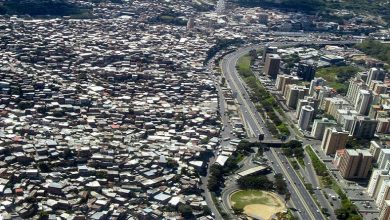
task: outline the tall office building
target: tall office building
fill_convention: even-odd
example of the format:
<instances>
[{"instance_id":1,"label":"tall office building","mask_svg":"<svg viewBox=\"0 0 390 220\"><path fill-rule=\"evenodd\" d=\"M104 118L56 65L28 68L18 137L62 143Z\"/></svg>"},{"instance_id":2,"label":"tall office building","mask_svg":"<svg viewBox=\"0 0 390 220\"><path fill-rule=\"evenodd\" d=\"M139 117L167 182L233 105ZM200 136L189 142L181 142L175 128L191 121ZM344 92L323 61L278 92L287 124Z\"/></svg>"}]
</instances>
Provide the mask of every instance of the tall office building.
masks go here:
<instances>
[{"instance_id":1,"label":"tall office building","mask_svg":"<svg viewBox=\"0 0 390 220\"><path fill-rule=\"evenodd\" d=\"M321 87L326 85L326 80L325 80L322 78L313 78L315 79L311 80L309 91L309 95L314 96L317 87Z\"/></svg>"},{"instance_id":2,"label":"tall office building","mask_svg":"<svg viewBox=\"0 0 390 220\"><path fill-rule=\"evenodd\" d=\"M371 81L376 80L384 82L383 81L385 80L386 74L383 70L384 69L371 68L368 72L366 82L367 85L370 85L371 83Z\"/></svg>"},{"instance_id":3,"label":"tall office building","mask_svg":"<svg viewBox=\"0 0 390 220\"><path fill-rule=\"evenodd\" d=\"M303 99L308 93L308 89L304 86L300 86L293 84L289 84L291 85L287 85L285 91L284 96L286 99L286 105L294 109L296 109L297 105L299 99Z\"/></svg>"},{"instance_id":4,"label":"tall office building","mask_svg":"<svg viewBox=\"0 0 390 220\"><path fill-rule=\"evenodd\" d=\"M281 59L279 55L275 54L267 54L266 57L264 68L264 74L268 76L273 79L276 79L279 72L280 65Z\"/></svg>"},{"instance_id":5,"label":"tall office building","mask_svg":"<svg viewBox=\"0 0 390 220\"><path fill-rule=\"evenodd\" d=\"M304 99L299 99L297 104L296 113L296 118L299 118L302 107L306 105L309 105L313 107L315 112L314 111L314 116L315 118L315 114L318 109L318 106L319 100L314 98L310 96L305 96Z\"/></svg>"},{"instance_id":6,"label":"tall office building","mask_svg":"<svg viewBox=\"0 0 390 220\"><path fill-rule=\"evenodd\" d=\"M386 170L376 169L372 172L367 188L367 194L372 198L376 199L378 195L382 185L385 180L389 180L390 178L389 171Z\"/></svg>"},{"instance_id":7,"label":"tall office building","mask_svg":"<svg viewBox=\"0 0 390 220\"><path fill-rule=\"evenodd\" d=\"M390 199L390 180L384 180L382 184L378 194L376 198L375 202L378 207L382 207L385 201Z\"/></svg>"},{"instance_id":8,"label":"tall office building","mask_svg":"<svg viewBox=\"0 0 390 220\"><path fill-rule=\"evenodd\" d=\"M345 148L343 149L337 150L334 157L333 162L333 164L337 167L339 167L341 159L344 156L345 152Z\"/></svg>"},{"instance_id":9,"label":"tall office building","mask_svg":"<svg viewBox=\"0 0 390 220\"><path fill-rule=\"evenodd\" d=\"M187 22L187 30L192 30L193 29L195 25L195 21L194 18L190 17Z\"/></svg>"},{"instance_id":10,"label":"tall office building","mask_svg":"<svg viewBox=\"0 0 390 220\"><path fill-rule=\"evenodd\" d=\"M357 150L349 149L345 149L344 152L343 156L341 158L339 163L338 168L343 178L348 179L353 179L366 178L368 177L368 173L371 167L372 161L372 156L369 152L368 150L363 150L359 149Z\"/></svg>"},{"instance_id":11,"label":"tall office building","mask_svg":"<svg viewBox=\"0 0 390 220\"><path fill-rule=\"evenodd\" d=\"M348 107L350 107L349 103L345 100L341 98L335 97L331 97L333 98L325 98L325 100L323 102L324 111L335 118L337 118L337 114L339 109L344 109Z\"/></svg>"},{"instance_id":12,"label":"tall office building","mask_svg":"<svg viewBox=\"0 0 390 220\"><path fill-rule=\"evenodd\" d=\"M258 15L259 19L260 20L258 20L260 24L262 24L267 25L268 23L268 14L264 13L262 13Z\"/></svg>"},{"instance_id":13,"label":"tall office building","mask_svg":"<svg viewBox=\"0 0 390 220\"><path fill-rule=\"evenodd\" d=\"M315 94L314 97L320 100L319 106L324 106L323 105L323 101L327 98L333 97L337 95L337 91L330 87L326 86L322 86L318 91L317 96ZM321 108L323 107L319 107Z\"/></svg>"},{"instance_id":14,"label":"tall office building","mask_svg":"<svg viewBox=\"0 0 390 220\"><path fill-rule=\"evenodd\" d=\"M370 145L369 150L370 152L373 156L373 161L378 161L379 156L382 148L382 145L375 141L370 141Z\"/></svg>"},{"instance_id":15,"label":"tall office building","mask_svg":"<svg viewBox=\"0 0 390 220\"><path fill-rule=\"evenodd\" d=\"M307 130L309 127L311 121L314 115L314 111L315 111L313 107L309 105L304 105L306 106L303 106L300 112L300 115L298 121L298 126L303 130Z\"/></svg>"},{"instance_id":16,"label":"tall office building","mask_svg":"<svg viewBox=\"0 0 390 220\"><path fill-rule=\"evenodd\" d=\"M372 90L374 93L379 94L386 94L387 92L387 88L388 88L387 84L384 83L384 82L376 80L372 80L370 84L368 85L370 90Z\"/></svg>"},{"instance_id":17,"label":"tall office building","mask_svg":"<svg viewBox=\"0 0 390 220\"><path fill-rule=\"evenodd\" d=\"M334 116L336 120L336 122L342 124L341 122L342 118L344 115L348 115L353 116L358 115L357 111L352 109L349 109L347 105L346 107L341 109L337 109L335 116Z\"/></svg>"},{"instance_id":18,"label":"tall office building","mask_svg":"<svg viewBox=\"0 0 390 220\"><path fill-rule=\"evenodd\" d=\"M382 148L379 153L378 160L377 158L378 169L381 169L390 170L390 149L388 148Z\"/></svg>"},{"instance_id":19,"label":"tall office building","mask_svg":"<svg viewBox=\"0 0 390 220\"><path fill-rule=\"evenodd\" d=\"M390 118L377 118L378 122L377 128L376 132L379 133L387 134L390 133Z\"/></svg>"},{"instance_id":20,"label":"tall office building","mask_svg":"<svg viewBox=\"0 0 390 220\"><path fill-rule=\"evenodd\" d=\"M325 129L328 127L334 127L337 125L336 121L332 120L330 120L327 118L321 118L323 119L318 119L314 120L313 126L312 127L311 136L315 138L316 139L322 139L325 132Z\"/></svg>"},{"instance_id":21,"label":"tall office building","mask_svg":"<svg viewBox=\"0 0 390 220\"><path fill-rule=\"evenodd\" d=\"M361 80L365 82L367 80L367 76L368 72L358 72L356 75L356 79L357 79Z\"/></svg>"},{"instance_id":22,"label":"tall office building","mask_svg":"<svg viewBox=\"0 0 390 220\"><path fill-rule=\"evenodd\" d=\"M368 116L373 119L376 119L378 117L378 113L380 113L383 109L381 105L378 105L374 104L370 106Z\"/></svg>"},{"instance_id":23,"label":"tall office building","mask_svg":"<svg viewBox=\"0 0 390 220\"><path fill-rule=\"evenodd\" d=\"M301 78L305 81L310 81L314 79L315 73L316 71L312 61L311 63L307 61L305 62L300 62L298 66L297 72L297 76Z\"/></svg>"},{"instance_id":24,"label":"tall office building","mask_svg":"<svg viewBox=\"0 0 390 220\"><path fill-rule=\"evenodd\" d=\"M348 90L346 97L352 102L350 103L356 103L356 101L359 95L359 91L368 89L368 87L363 80L358 79L354 78L350 80L350 82Z\"/></svg>"},{"instance_id":25,"label":"tall office building","mask_svg":"<svg viewBox=\"0 0 390 220\"><path fill-rule=\"evenodd\" d=\"M262 58L262 62L264 63L266 62L266 58L268 54L275 54L277 53L277 49L279 48L271 46L270 47L267 43L267 45L265 45L263 52Z\"/></svg>"},{"instance_id":26,"label":"tall office building","mask_svg":"<svg viewBox=\"0 0 390 220\"><path fill-rule=\"evenodd\" d=\"M296 76L289 75L283 74L279 74L281 75L277 75L276 83L275 84L275 89L276 87L277 91L281 91L283 95L286 87L286 85L293 84L294 84L299 81L299 78Z\"/></svg>"},{"instance_id":27,"label":"tall office building","mask_svg":"<svg viewBox=\"0 0 390 220\"><path fill-rule=\"evenodd\" d=\"M342 127L343 130L346 131L350 132L352 129L353 125L355 121L355 115L342 115L341 118L340 123Z\"/></svg>"},{"instance_id":28,"label":"tall office building","mask_svg":"<svg viewBox=\"0 0 390 220\"><path fill-rule=\"evenodd\" d=\"M328 155L331 154L335 154L337 150L344 149L348 140L348 132L345 132L340 129L342 128L334 127L329 127L325 129L325 130L322 141L321 146L324 151L324 153Z\"/></svg>"},{"instance_id":29,"label":"tall office building","mask_svg":"<svg viewBox=\"0 0 390 220\"><path fill-rule=\"evenodd\" d=\"M380 209L379 215L379 219L377 220L389 220L390 218L390 200L385 200L383 203L382 207Z\"/></svg>"},{"instance_id":30,"label":"tall office building","mask_svg":"<svg viewBox=\"0 0 390 220\"><path fill-rule=\"evenodd\" d=\"M376 130L378 122L379 121L371 119L368 117L360 116L356 116L355 115L354 120L350 133L350 135L351 135L357 138L364 138L369 139L374 137Z\"/></svg>"},{"instance_id":31,"label":"tall office building","mask_svg":"<svg viewBox=\"0 0 390 220\"><path fill-rule=\"evenodd\" d=\"M362 115L367 115L368 113L369 107L371 103L372 99L372 95L370 91L368 90L360 90L357 98L355 104L355 108L358 113Z\"/></svg>"}]
</instances>

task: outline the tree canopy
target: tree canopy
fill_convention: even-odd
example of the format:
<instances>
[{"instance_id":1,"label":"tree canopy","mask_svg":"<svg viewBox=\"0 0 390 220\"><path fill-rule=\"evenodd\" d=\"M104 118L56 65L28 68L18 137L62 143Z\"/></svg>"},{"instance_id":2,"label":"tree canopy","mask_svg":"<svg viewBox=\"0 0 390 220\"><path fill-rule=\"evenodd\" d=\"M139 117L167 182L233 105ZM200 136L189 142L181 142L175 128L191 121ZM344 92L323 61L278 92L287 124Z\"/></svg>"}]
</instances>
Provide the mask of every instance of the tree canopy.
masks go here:
<instances>
[{"instance_id":1,"label":"tree canopy","mask_svg":"<svg viewBox=\"0 0 390 220\"><path fill-rule=\"evenodd\" d=\"M240 188L245 189L256 189L269 190L273 188L273 182L268 179L267 176L244 176L237 180L237 182Z\"/></svg>"},{"instance_id":2,"label":"tree canopy","mask_svg":"<svg viewBox=\"0 0 390 220\"><path fill-rule=\"evenodd\" d=\"M294 10L299 11L310 12L312 13L318 10L324 6L324 4L323 0L283 0L279 1L267 0L235 0L233 1L242 6L251 7L272 7L289 10Z\"/></svg>"},{"instance_id":3,"label":"tree canopy","mask_svg":"<svg viewBox=\"0 0 390 220\"><path fill-rule=\"evenodd\" d=\"M64 16L75 15L83 13L87 10L80 7L73 3L69 3L68 1L64 0L9 0L5 0L1 6L0 4L0 14L15 14L19 15L42 16L48 15L53 16Z\"/></svg>"}]
</instances>

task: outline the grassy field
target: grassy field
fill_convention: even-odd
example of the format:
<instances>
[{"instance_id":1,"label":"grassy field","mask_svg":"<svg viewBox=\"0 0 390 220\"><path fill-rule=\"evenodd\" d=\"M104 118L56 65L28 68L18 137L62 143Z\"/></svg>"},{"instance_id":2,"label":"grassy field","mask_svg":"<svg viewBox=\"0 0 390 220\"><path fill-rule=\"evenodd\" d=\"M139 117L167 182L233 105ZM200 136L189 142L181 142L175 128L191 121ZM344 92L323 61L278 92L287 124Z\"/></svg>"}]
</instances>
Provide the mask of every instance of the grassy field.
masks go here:
<instances>
[{"instance_id":1,"label":"grassy field","mask_svg":"<svg viewBox=\"0 0 390 220\"><path fill-rule=\"evenodd\" d=\"M239 73L246 77L250 76L252 73L250 66L251 61L251 57L249 55L245 55L245 56L240 57L237 62L237 69Z\"/></svg>"},{"instance_id":2,"label":"grassy field","mask_svg":"<svg viewBox=\"0 0 390 220\"><path fill-rule=\"evenodd\" d=\"M239 209L243 209L246 206L252 204L258 204L273 205L267 197L264 197L263 192L258 190L243 190L235 193L231 196L231 199L233 206Z\"/></svg>"},{"instance_id":3,"label":"grassy field","mask_svg":"<svg viewBox=\"0 0 390 220\"><path fill-rule=\"evenodd\" d=\"M265 192L258 190L242 190L235 193L231 196L231 201L233 206L242 210L245 206L253 204L262 204L271 206L275 206L279 207L280 205L279 203L275 201L274 197L270 197L267 192Z\"/></svg>"},{"instance_id":4,"label":"grassy field","mask_svg":"<svg viewBox=\"0 0 390 220\"><path fill-rule=\"evenodd\" d=\"M331 66L333 67L319 68L316 72L316 77L321 77L325 79L329 84L329 86L335 89L339 92L341 93L345 93L347 91L348 87L348 79L349 79L355 75L359 70L358 68L351 66Z\"/></svg>"},{"instance_id":5,"label":"grassy field","mask_svg":"<svg viewBox=\"0 0 390 220\"><path fill-rule=\"evenodd\" d=\"M270 130L271 134L277 137L284 136L289 136L290 132L287 126L275 113L275 111L282 112L279 114L283 116L283 113L277 103L273 96L267 91L261 83L252 72L250 64L251 64L251 57L249 54L241 57L237 60L236 68L243 80L252 91L251 96L251 100L259 106L257 109L262 114L264 114L264 110L273 123L267 123L266 126Z\"/></svg>"},{"instance_id":6,"label":"grassy field","mask_svg":"<svg viewBox=\"0 0 390 220\"><path fill-rule=\"evenodd\" d=\"M252 190L244 190L234 193L231 197L231 202L234 210L235 209L241 210L250 217L258 219L269 219L273 216L278 213L285 212L286 208L283 200L279 198L276 194L264 191Z\"/></svg>"}]
</instances>

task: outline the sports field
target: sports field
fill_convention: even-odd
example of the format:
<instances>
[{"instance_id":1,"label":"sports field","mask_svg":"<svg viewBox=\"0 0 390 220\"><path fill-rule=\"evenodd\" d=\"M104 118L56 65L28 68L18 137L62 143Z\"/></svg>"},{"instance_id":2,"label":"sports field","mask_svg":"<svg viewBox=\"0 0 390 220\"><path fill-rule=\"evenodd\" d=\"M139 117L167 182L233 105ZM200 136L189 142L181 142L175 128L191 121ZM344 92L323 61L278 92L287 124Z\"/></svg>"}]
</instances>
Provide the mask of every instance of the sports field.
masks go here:
<instances>
[{"instance_id":1,"label":"sports field","mask_svg":"<svg viewBox=\"0 0 390 220\"><path fill-rule=\"evenodd\" d=\"M232 207L239 209L243 209L244 213L250 217L266 220L271 218L276 213L285 211L286 209L285 205L283 200L279 198L276 194L264 191L254 190L242 190L232 194L230 198Z\"/></svg>"}]
</instances>

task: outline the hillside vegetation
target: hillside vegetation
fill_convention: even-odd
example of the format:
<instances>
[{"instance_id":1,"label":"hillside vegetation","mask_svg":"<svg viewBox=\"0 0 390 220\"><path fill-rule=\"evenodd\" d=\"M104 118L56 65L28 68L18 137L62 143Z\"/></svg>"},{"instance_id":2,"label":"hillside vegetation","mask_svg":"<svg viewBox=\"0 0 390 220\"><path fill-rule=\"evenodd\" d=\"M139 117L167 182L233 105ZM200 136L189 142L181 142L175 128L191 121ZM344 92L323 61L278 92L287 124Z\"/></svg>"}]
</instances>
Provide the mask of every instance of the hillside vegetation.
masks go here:
<instances>
[{"instance_id":1,"label":"hillside vegetation","mask_svg":"<svg viewBox=\"0 0 390 220\"><path fill-rule=\"evenodd\" d=\"M334 10L342 10L342 9L359 14L364 13L372 15L379 15L386 21L390 24L390 10L389 3L385 0L379 0L375 1L369 0L338 1L316 0L282 0L278 1L272 0L231 0L241 6L248 7L257 7L276 8L289 11L295 11L304 12L310 14L318 14L322 16L328 17L330 12ZM334 18L332 19L338 20L335 16L330 16Z\"/></svg>"},{"instance_id":2,"label":"hillside vegetation","mask_svg":"<svg viewBox=\"0 0 390 220\"><path fill-rule=\"evenodd\" d=\"M65 0L10 0L6 0L0 4L0 14L17 15L43 16L62 16L81 15L89 14L89 10L76 5Z\"/></svg>"},{"instance_id":3,"label":"hillside vegetation","mask_svg":"<svg viewBox=\"0 0 390 220\"><path fill-rule=\"evenodd\" d=\"M390 44L384 44L378 41L372 40L366 40L359 44L355 47L360 50L366 54L376 58L387 63L388 64L390 64Z\"/></svg>"}]
</instances>

